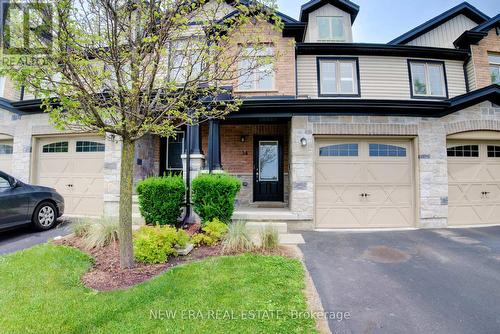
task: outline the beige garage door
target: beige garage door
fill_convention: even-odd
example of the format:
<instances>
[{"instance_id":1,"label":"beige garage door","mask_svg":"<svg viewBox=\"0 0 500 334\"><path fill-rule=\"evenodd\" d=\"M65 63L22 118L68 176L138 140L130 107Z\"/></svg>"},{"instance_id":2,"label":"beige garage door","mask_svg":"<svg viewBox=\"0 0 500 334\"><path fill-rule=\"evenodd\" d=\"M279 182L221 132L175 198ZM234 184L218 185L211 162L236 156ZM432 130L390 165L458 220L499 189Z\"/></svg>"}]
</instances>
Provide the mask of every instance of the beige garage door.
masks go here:
<instances>
[{"instance_id":1,"label":"beige garage door","mask_svg":"<svg viewBox=\"0 0 500 334\"><path fill-rule=\"evenodd\" d=\"M13 144L12 140L0 140L0 171L2 171L9 174L12 172L12 160L13 148Z\"/></svg>"},{"instance_id":2,"label":"beige garage door","mask_svg":"<svg viewBox=\"0 0 500 334\"><path fill-rule=\"evenodd\" d=\"M317 228L372 228L395 227L414 227L414 193L412 147L410 140L393 141L385 140L354 140L318 140L316 147L316 167L315 179L316 195L315 199L316 211L315 219Z\"/></svg>"},{"instance_id":3,"label":"beige garage door","mask_svg":"<svg viewBox=\"0 0 500 334\"><path fill-rule=\"evenodd\" d=\"M500 224L500 142L456 142L450 141L448 144L448 166L449 188L449 225Z\"/></svg>"},{"instance_id":4,"label":"beige garage door","mask_svg":"<svg viewBox=\"0 0 500 334\"><path fill-rule=\"evenodd\" d=\"M66 205L65 214L99 216L103 214L103 178L104 156L104 140L99 137L54 137L38 139L37 152L36 183L54 188L64 196Z\"/></svg>"}]
</instances>

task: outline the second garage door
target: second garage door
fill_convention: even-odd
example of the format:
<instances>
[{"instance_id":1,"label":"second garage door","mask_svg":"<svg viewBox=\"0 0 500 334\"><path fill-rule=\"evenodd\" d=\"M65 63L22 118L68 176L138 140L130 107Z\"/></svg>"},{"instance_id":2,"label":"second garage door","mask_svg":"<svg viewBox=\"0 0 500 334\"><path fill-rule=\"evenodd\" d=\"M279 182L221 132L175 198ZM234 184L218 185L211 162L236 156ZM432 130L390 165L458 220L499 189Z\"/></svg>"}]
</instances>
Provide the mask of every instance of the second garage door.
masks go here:
<instances>
[{"instance_id":1,"label":"second garage door","mask_svg":"<svg viewBox=\"0 0 500 334\"><path fill-rule=\"evenodd\" d=\"M315 216L316 228L373 228L396 227L414 227L414 174L412 154L412 145L410 140L395 141L391 140L332 140L318 139L316 147L315 198L316 211Z\"/></svg>"},{"instance_id":2,"label":"second garage door","mask_svg":"<svg viewBox=\"0 0 500 334\"><path fill-rule=\"evenodd\" d=\"M12 170L12 160L13 148L13 144L12 140L0 140L0 171L2 171L8 174L10 174Z\"/></svg>"},{"instance_id":3,"label":"second garage door","mask_svg":"<svg viewBox=\"0 0 500 334\"><path fill-rule=\"evenodd\" d=\"M449 141L448 146L449 210L449 225L456 225L500 224L500 142L457 142Z\"/></svg>"},{"instance_id":4,"label":"second garage door","mask_svg":"<svg viewBox=\"0 0 500 334\"><path fill-rule=\"evenodd\" d=\"M53 137L39 139L37 147L36 183L54 188L64 196L66 208L65 214L93 216L100 216L103 212L103 174L105 145L103 139L99 137Z\"/></svg>"}]
</instances>

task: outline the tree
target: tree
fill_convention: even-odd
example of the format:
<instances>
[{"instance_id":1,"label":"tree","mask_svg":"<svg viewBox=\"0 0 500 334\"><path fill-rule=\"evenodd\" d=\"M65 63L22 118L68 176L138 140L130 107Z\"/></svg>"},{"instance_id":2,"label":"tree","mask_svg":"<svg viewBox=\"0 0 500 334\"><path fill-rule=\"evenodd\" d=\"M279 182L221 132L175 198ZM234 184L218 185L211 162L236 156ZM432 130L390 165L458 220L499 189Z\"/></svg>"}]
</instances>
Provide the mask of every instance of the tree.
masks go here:
<instances>
[{"instance_id":1,"label":"tree","mask_svg":"<svg viewBox=\"0 0 500 334\"><path fill-rule=\"evenodd\" d=\"M221 118L238 109L241 103L238 98L221 99L233 88L255 78L255 72L268 76L270 66L280 54L266 51L275 41L272 32L281 31L281 20L274 14L274 4L250 1L196 0L133 0L58 0L51 6L40 0L26 0L22 9L11 4L5 26L10 45L7 66L2 66L1 73L9 76L42 99L42 106L55 126L60 129L118 135L122 142L119 215L120 263L122 268L133 267L132 224L133 163L135 142L147 133L169 137L179 126L202 122L212 118ZM22 43L21 47L14 48L15 41Z\"/></svg>"}]
</instances>

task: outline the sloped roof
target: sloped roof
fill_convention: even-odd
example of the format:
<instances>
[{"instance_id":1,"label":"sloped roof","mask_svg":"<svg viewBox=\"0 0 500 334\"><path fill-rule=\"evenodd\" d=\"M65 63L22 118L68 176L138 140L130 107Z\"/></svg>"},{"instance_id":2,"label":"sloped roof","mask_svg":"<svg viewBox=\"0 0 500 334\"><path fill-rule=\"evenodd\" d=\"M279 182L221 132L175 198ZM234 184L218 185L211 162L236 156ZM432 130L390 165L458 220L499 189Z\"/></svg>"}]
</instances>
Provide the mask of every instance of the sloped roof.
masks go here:
<instances>
[{"instance_id":1,"label":"sloped roof","mask_svg":"<svg viewBox=\"0 0 500 334\"><path fill-rule=\"evenodd\" d=\"M308 18L310 13L315 10L322 7L327 4L330 4L350 14L351 18L351 22L355 22L354 21L359 11L359 6L352 2L348 0L312 0L301 6L300 19L301 22L308 22Z\"/></svg>"},{"instance_id":2,"label":"sloped roof","mask_svg":"<svg viewBox=\"0 0 500 334\"><path fill-rule=\"evenodd\" d=\"M467 17L478 24L482 24L488 21L490 17L483 13L473 6L466 2L462 2L462 3L454 7L435 17L413 29L389 42L388 44L405 44L428 32L442 24L459 15L463 15Z\"/></svg>"}]
</instances>

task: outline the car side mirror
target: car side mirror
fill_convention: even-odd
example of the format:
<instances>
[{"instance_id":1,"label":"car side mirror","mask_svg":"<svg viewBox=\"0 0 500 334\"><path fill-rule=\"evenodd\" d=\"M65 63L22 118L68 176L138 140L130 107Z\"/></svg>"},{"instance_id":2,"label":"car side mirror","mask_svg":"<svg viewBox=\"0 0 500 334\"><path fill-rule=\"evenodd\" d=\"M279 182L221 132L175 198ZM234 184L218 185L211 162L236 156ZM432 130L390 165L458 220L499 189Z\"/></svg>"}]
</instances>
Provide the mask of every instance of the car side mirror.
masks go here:
<instances>
[{"instance_id":1,"label":"car side mirror","mask_svg":"<svg viewBox=\"0 0 500 334\"><path fill-rule=\"evenodd\" d=\"M11 188L16 189L14 188L20 187L21 184L20 183L17 179L13 179L13 181L11 183Z\"/></svg>"}]
</instances>

